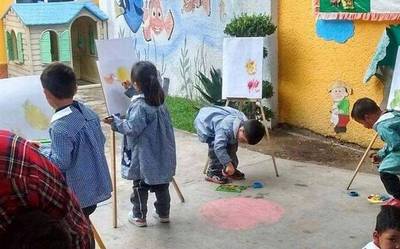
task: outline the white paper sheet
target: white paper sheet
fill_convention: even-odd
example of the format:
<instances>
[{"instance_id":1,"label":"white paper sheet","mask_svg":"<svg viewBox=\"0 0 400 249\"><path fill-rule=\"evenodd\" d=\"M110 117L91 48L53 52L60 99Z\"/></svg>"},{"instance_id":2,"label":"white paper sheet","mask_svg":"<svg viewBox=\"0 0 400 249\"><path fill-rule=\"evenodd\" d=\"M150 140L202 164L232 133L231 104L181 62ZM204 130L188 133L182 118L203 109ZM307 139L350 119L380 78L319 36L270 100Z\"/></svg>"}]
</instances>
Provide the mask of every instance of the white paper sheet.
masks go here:
<instances>
[{"instance_id":1,"label":"white paper sheet","mask_svg":"<svg viewBox=\"0 0 400 249\"><path fill-rule=\"evenodd\" d=\"M263 60L263 48L264 38L260 37L254 38L225 38L223 45L223 82L222 97L223 99L230 98L237 98L260 99L262 96L262 82Z\"/></svg>"},{"instance_id":2,"label":"white paper sheet","mask_svg":"<svg viewBox=\"0 0 400 249\"><path fill-rule=\"evenodd\" d=\"M0 124L0 129L4 129L9 130L24 138L31 140L41 140L49 138L48 130L50 121L54 111L48 104L42 89L40 78L39 76L25 76L23 77L18 77L2 79L0 81L0 111L1 115Z\"/></svg>"},{"instance_id":3,"label":"white paper sheet","mask_svg":"<svg viewBox=\"0 0 400 249\"><path fill-rule=\"evenodd\" d=\"M134 42L131 38L129 39L97 40L96 42L98 54L98 69L105 97L107 109L109 114L116 114L118 113L124 115L130 103L130 99L124 94L125 90L121 84L123 81L130 80L130 73L132 65L137 61L134 46Z\"/></svg>"}]
</instances>

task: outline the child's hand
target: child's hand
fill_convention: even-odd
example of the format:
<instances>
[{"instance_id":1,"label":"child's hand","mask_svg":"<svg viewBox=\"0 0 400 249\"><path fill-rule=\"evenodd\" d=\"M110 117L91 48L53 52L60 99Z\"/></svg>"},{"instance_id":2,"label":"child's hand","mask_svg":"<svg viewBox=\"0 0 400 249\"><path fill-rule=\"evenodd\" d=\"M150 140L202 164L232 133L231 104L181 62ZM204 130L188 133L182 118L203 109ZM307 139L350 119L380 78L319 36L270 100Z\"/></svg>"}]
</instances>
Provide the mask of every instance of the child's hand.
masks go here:
<instances>
[{"instance_id":1,"label":"child's hand","mask_svg":"<svg viewBox=\"0 0 400 249\"><path fill-rule=\"evenodd\" d=\"M131 82L127 80L128 81L124 81L121 83L122 85L126 90L130 88L131 84Z\"/></svg>"},{"instance_id":2,"label":"child's hand","mask_svg":"<svg viewBox=\"0 0 400 249\"><path fill-rule=\"evenodd\" d=\"M114 120L113 116L109 116L109 117L104 118L102 121L107 124L111 125L112 124Z\"/></svg>"},{"instance_id":3,"label":"child's hand","mask_svg":"<svg viewBox=\"0 0 400 249\"><path fill-rule=\"evenodd\" d=\"M226 166L224 170L224 173L230 176L234 174L235 173L235 169L233 164L231 163L233 162L229 162Z\"/></svg>"},{"instance_id":4,"label":"child's hand","mask_svg":"<svg viewBox=\"0 0 400 249\"><path fill-rule=\"evenodd\" d=\"M371 153L370 156L371 160L373 164L378 164L382 161L381 160L378 156L377 153L373 152L375 153Z\"/></svg>"}]
</instances>

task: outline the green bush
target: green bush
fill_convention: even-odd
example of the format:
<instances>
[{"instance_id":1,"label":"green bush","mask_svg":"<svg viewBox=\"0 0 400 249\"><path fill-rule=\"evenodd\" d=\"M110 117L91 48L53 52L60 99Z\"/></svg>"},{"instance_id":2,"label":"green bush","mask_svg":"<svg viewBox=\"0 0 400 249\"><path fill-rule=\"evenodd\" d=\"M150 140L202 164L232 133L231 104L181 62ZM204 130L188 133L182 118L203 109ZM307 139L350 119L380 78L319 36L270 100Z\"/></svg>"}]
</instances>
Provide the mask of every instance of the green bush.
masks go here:
<instances>
[{"instance_id":1,"label":"green bush","mask_svg":"<svg viewBox=\"0 0 400 249\"><path fill-rule=\"evenodd\" d=\"M269 16L264 14L254 15L242 14L242 15L233 19L230 23L226 25L224 32L226 34L235 37L264 37L273 34L276 30L277 27L272 23L272 18Z\"/></svg>"}]
</instances>

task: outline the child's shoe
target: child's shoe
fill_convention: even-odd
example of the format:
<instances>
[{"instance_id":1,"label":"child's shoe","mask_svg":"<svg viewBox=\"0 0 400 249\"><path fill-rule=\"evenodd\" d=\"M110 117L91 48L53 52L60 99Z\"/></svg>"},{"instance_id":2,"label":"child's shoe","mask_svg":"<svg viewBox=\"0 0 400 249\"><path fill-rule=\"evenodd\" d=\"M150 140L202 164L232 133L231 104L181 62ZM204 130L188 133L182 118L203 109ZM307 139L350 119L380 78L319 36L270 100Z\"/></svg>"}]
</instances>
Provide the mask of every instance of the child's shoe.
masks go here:
<instances>
[{"instance_id":1,"label":"child's shoe","mask_svg":"<svg viewBox=\"0 0 400 249\"><path fill-rule=\"evenodd\" d=\"M382 205L388 206L392 206L400 208L400 200L395 198L390 198L390 199L383 203Z\"/></svg>"},{"instance_id":2,"label":"child's shoe","mask_svg":"<svg viewBox=\"0 0 400 249\"><path fill-rule=\"evenodd\" d=\"M240 171L236 169L233 175L229 176L226 177L233 179L234 180L244 180L245 178L245 174Z\"/></svg>"},{"instance_id":3,"label":"child's shoe","mask_svg":"<svg viewBox=\"0 0 400 249\"><path fill-rule=\"evenodd\" d=\"M220 175L222 176L215 175L211 176L207 175L205 178L206 181L207 179L207 181L219 184L226 184L230 182L230 181L227 177Z\"/></svg>"},{"instance_id":4,"label":"child's shoe","mask_svg":"<svg viewBox=\"0 0 400 249\"><path fill-rule=\"evenodd\" d=\"M153 217L161 223L169 223L170 221L169 217L160 217L156 212L155 214L154 212Z\"/></svg>"},{"instance_id":5,"label":"child's shoe","mask_svg":"<svg viewBox=\"0 0 400 249\"><path fill-rule=\"evenodd\" d=\"M131 210L128 215L128 220L130 223L135 225L139 227L146 227L147 225L146 219L144 219L138 218L133 216L133 212Z\"/></svg>"}]
</instances>

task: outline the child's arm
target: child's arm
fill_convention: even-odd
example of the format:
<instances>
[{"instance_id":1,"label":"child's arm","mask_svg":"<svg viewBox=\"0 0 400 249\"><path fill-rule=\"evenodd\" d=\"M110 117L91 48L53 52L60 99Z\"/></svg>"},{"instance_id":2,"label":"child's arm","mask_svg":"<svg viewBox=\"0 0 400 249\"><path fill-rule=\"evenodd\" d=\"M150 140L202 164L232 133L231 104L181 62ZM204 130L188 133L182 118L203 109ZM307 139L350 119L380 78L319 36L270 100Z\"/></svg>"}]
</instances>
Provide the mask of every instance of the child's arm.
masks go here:
<instances>
[{"instance_id":1,"label":"child's arm","mask_svg":"<svg viewBox=\"0 0 400 249\"><path fill-rule=\"evenodd\" d=\"M128 114L128 118L124 119L121 118L117 116L113 115L113 118L111 126L113 130L125 135L137 138L140 135L147 125L146 118L146 114L142 107L140 106L136 106L130 110Z\"/></svg>"},{"instance_id":2,"label":"child's arm","mask_svg":"<svg viewBox=\"0 0 400 249\"><path fill-rule=\"evenodd\" d=\"M232 160L227 151L228 139L229 141L228 136L226 133L223 129L220 129L215 132L214 149L216 155L220 162L224 167L224 168L228 168L228 171L226 173L230 175L234 173L231 168L232 168L233 164L232 165Z\"/></svg>"},{"instance_id":3,"label":"child's arm","mask_svg":"<svg viewBox=\"0 0 400 249\"><path fill-rule=\"evenodd\" d=\"M51 161L59 167L62 172L66 172L72 165L71 160L72 162L72 159L73 143L71 139L67 134L63 134L58 132L51 132L51 148L47 156L49 159Z\"/></svg>"},{"instance_id":4,"label":"child's arm","mask_svg":"<svg viewBox=\"0 0 400 249\"><path fill-rule=\"evenodd\" d=\"M400 149L400 136L397 131L389 127L383 126L378 128L379 134L381 138L385 143L384 147L380 150L377 153L378 157L382 160L390 153L394 151L399 151Z\"/></svg>"}]
</instances>

